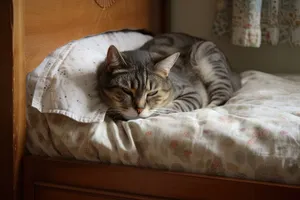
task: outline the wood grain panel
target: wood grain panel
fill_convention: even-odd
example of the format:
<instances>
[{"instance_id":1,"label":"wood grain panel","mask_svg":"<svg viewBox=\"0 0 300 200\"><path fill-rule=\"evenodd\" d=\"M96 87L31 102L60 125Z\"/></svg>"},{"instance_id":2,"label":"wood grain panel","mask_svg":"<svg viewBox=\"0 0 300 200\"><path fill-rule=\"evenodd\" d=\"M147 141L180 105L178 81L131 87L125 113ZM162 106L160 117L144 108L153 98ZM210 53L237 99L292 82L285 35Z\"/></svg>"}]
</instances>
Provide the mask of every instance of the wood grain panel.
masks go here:
<instances>
[{"instance_id":1,"label":"wood grain panel","mask_svg":"<svg viewBox=\"0 0 300 200\"><path fill-rule=\"evenodd\" d=\"M49 0L45 1L37 0L27 0L24 5L25 43L25 59L26 63L25 68L25 72L31 71L34 68L41 62L46 55L60 46L72 40L81 38L87 35L100 33L104 31L125 28L145 28L157 32L161 29L160 24L164 22L161 19L161 4L160 0L116 0L116 3L111 7L106 10L102 10L93 0Z\"/></svg>"},{"instance_id":2,"label":"wood grain panel","mask_svg":"<svg viewBox=\"0 0 300 200\"><path fill-rule=\"evenodd\" d=\"M259 200L270 199L274 200L291 199L299 199L300 193L300 186L293 186L260 182L234 179L185 173L181 173L131 167L112 165L107 165L89 162L71 161L52 159L44 159L41 157L26 157L25 172L27 173L27 168L31 168L28 172L32 172L29 176L36 182L45 182L76 187L83 187L93 189L109 190L132 194L137 194L145 196L149 195L157 197L172 199L200 199L213 200L217 199L246 200ZM25 179L25 185L28 183Z\"/></svg>"},{"instance_id":3,"label":"wood grain panel","mask_svg":"<svg viewBox=\"0 0 300 200\"><path fill-rule=\"evenodd\" d=\"M165 200L161 198L159 198L136 195L120 193L120 192L107 191L99 190L74 187L67 186L61 185L44 183L36 182L35 185L35 200L51 200L55 199L57 200L61 199L63 200L67 199L78 200L129 200Z\"/></svg>"}]
</instances>

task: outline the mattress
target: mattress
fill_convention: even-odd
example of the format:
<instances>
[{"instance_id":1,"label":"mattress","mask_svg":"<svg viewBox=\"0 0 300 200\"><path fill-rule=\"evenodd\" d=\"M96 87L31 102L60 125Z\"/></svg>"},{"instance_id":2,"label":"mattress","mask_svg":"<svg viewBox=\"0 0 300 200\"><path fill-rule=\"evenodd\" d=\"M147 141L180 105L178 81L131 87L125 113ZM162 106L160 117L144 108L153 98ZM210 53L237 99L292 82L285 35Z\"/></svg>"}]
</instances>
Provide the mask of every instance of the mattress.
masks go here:
<instances>
[{"instance_id":1,"label":"mattress","mask_svg":"<svg viewBox=\"0 0 300 200\"><path fill-rule=\"evenodd\" d=\"M241 73L242 79L242 87L225 105L213 108L203 108L192 112L168 114L149 118L126 121L113 121L105 115L105 106L89 97L92 96L87 88L74 91L78 87L78 74L72 78L71 71L67 71L68 58L77 47L89 49L94 49L83 45L79 45L77 40L60 48L53 53L35 70L28 74L27 81L27 148L31 154L36 155L67 158L105 163L109 163L193 173L231 177L245 179L293 184L300 184L300 75L274 75L256 71L248 71ZM74 96L62 102L61 97L56 90L63 88L61 84L67 84L72 89L63 91L67 93L73 91ZM144 42L151 38L150 36L141 36L140 44L132 45L132 49L136 48ZM69 79L64 76L60 78L59 74L63 73L61 69L65 69L69 75ZM80 109L76 109L79 97L81 102L87 99ZM91 39L97 43L102 36L96 36ZM94 59L98 64L104 56ZM94 68L87 69L92 74ZM73 79L77 83L71 87ZM93 78L88 78L94 85ZM49 62L57 64L49 66Z\"/></svg>"}]
</instances>

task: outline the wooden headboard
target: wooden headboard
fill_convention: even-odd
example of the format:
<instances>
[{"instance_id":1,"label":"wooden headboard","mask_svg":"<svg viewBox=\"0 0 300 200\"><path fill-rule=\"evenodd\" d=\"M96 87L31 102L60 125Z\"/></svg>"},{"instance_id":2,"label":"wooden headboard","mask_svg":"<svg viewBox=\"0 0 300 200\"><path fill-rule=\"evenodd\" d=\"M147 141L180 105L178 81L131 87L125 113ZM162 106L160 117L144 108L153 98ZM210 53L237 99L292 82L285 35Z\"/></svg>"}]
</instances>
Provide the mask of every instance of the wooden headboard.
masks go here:
<instances>
[{"instance_id":1,"label":"wooden headboard","mask_svg":"<svg viewBox=\"0 0 300 200\"><path fill-rule=\"evenodd\" d=\"M60 46L72 40L78 39L87 35L95 34L109 30L114 30L124 28L142 28L147 29L155 33L163 31L165 24L165 12L166 1L158 0L60 0L12 0L13 4L13 37L14 55L13 59L14 63L13 72L13 124L14 144L14 162L15 182L17 179L17 174L21 157L22 157L26 130L25 121L25 75L39 65L48 54ZM114 2L109 8L103 8L102 2Z\"/></svg>"},{"instance_id":2,"label":"wooden headboard","mask_svg":"<svg viewBox=\"0 0 300 200\"><path fill-rule=\"evenodd\" d=\"M115 0L115 3L105 10L98 5L96 0L26 0L24 4L24 35L25 67L26 72L30 71L38 65L46 55L58 47L72 40L80 38L91 34L95 34L109 30L125 28L145 28L157 32L161 31L161 0ZM98 0L98 2L106 2Z\"/></svg>"}]
</instances>

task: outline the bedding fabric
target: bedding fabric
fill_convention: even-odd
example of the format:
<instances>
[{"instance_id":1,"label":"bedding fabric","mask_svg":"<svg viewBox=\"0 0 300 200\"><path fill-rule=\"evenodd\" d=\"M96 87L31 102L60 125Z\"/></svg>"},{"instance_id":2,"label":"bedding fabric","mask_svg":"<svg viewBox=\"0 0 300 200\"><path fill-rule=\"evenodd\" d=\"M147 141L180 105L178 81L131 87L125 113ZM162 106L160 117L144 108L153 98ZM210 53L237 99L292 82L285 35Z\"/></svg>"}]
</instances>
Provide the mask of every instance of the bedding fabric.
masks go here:
<instances>
[{"instance_id":1,"label":"bedding fabric","mask_svg":"<svg viewBox=\"0 0 300 200\"><path fill-rule=\"evenodd\" d=\"M27 122L28 130L27 147L30 153L38 155L69 158L107 163L111 163L163 169L240 178L247 179L295 184L300 184L300 76L277 76L256 71L246 71L241 74L243 86L224 106L196 110L192 112L163 115L146 119L139 119L126 122L115 122L108 118L97 121L93 120L89 122L77 120L64 112L48 112L33 105L35 92L39 92L38 84L42 73L47 65L45 63L28 75L27 84ZM52 81L48 76L48 84ZM58 77L52 74L52 79Z\"/></svg>"},{"instance_id":2,"label":"bedding fabric","mask_svg":"<svg viewBox=\"0 0 300 200\"><path fill-rule=\"evenodd\" d=\"M99 64L105 59L107 50L110 45L115 45L120 51L136 49L148 40L152 38L149 34L144 34L143 30L120 30L87 37L79 40L73 41L61 47L46 57L39 67L28 75L29 82L34 81L31 79L36 79L35 90L29 95L32 95L31 105L43 113L58 113L69 117L79 122L88 123L103 121L107 107L101 102L95 89L96 85L96 71Z\"/></svg>"}]
</instances>

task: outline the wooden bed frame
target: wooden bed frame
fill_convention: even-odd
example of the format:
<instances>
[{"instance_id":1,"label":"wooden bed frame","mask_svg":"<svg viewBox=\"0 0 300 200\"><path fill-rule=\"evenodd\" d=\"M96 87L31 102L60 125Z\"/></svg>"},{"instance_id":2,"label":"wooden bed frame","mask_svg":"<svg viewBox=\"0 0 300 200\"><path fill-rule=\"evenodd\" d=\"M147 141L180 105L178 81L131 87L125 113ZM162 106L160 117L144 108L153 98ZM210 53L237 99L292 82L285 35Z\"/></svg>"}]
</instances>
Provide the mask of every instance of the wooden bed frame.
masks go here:
<instances>
[{"instance_id":1,"label":"wooden bed frame","mask_svg":"<svg viewBox=\"0 0 300 200\"><path fill-rule=\"evenodd\" d=\"M114 29L129 28L146 28L155 33L167 31L168 1L158 0L116 0L111 7L106 9L100 8L94 0L3 0L0 5L1 13L0 23L2 28L0 39L3 45L1 49L2 68L1 89L2 94L1 101L2 118L1 125L3 133L0 142L0 155L2 162L0 169L0 189L1 199L7 200L20 198L26 200L70 199L74 200L117 199L249 199L300 199L300 187L234 179L166 171L139 168L127 166L111 165L89 162L40 157L24 155L24 144L26 136L25 115L25 77L28 72L38 66L45 56L58 47L70 41L92 34Z\"/></svg>"}]
</instances>

